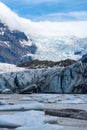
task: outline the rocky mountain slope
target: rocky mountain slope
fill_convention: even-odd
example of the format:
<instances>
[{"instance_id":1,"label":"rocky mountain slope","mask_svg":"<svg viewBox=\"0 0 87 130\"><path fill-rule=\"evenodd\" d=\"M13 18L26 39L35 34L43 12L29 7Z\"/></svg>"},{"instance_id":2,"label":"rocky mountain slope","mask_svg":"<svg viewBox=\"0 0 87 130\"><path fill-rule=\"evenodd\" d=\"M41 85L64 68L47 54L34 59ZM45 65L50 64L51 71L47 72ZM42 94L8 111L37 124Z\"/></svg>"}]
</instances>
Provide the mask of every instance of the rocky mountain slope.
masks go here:
<instances>
[{"instance_id":1,"label":"rocky mountain slope","mask_svg":"<svg viewBox=\"0 0 87 130\"><path fill-rule=\"evenodd\" d=\"M0 21L0 62L10 63L12 64L16 64L21 63L25 61L28 61L32 60L32 57L28 55L28 56L26 55L27 53L30 54L30 55L35 53L36 51L36 47L32 40L28 37L27 37L25 33L17 30L10 30L5 24Z\"/></svg>"}]
</instances>

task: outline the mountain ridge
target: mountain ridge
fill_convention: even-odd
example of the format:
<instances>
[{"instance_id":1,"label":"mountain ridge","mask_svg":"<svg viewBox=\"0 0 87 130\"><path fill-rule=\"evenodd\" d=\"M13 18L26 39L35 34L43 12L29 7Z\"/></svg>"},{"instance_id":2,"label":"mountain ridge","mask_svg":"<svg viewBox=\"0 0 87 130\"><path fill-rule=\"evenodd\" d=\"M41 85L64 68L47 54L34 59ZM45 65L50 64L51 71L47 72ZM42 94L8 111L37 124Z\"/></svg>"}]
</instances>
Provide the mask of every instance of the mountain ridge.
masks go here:
<instances>
[{"instance_id":1,"label":"mountain ridge","mask_svg":"<svg viewBox=\"0 0 87 130\"><path fill-rule=\"evenodd\" d=\"M0 35L0 47L1 45L0 49L1 57L0 56L1 61L14 64L20 64L27 61L31 61L33 59L43 60L54 61L59 61L67 59L79 60L86 52L87 54L87 37L80 37L81 30L78 29L77 25L77 21L75 24L75 22L69 23L70 22L65 23L67 24L58 22L60 23L55 22L51 23L50 21L44 22L33 22L27 19L20 17L5 5L4 4L0 2L0 18L2 26L3 26L4 25L6 29L3 31L2 27L0 29L1 30ZM3 59L4 55L6 58L9 53L9 51L11 52L9 58L9 60L5 60ZM77 31L71 28L70 24L74 24L76 28L77 27ZM14 49L12 50L11 51L11 47L13 48L17 47L16 48L17 54L16 54ZM15 59L15 63L13 60L12 62L12 57L18 57ZM14 47L12 47L12 46L11 42L12 44L14 41L15 40L15 44L13 44ZM78 25L82 24L82 22L78 22ZM10 43L8 43L9 40L7 39L10 39ZM78 35L79 36L74 35L77 33ZM3 44L3 50L2 47L2 42ZM83 24L86 25L86 24L87 23ZM77 32L75 33L74 31L75 31ZM66 36L64 35L65 33L66 35ZM6 14L7 11L7 16ZM66 27L65 29L63 28ZM14 55L16 56L11 56ZM6 34L5 32L6 30ZM20 38L21 36L21 40ZM19 53L20 51L20 55ZM7 56L6 54L7 52ZM18 59L18 63L17 61Z\"/></svg>"},{"instance_id":2,"label":"mountain ridge","mask_svg":"<svg viewBox=\"0 0 87 130\"><path fill-rule=\"evenodd\" d=\"M11 31L8 27L1 22L0 23L0 62L4 62L8 63L15 64L21 63L25 61L29 61L33 59L32 58L31 56L25 56L27 53L34 54L36 50L36 47L32 40L27 37L24 32L20 32L19 30L15 30Z\"/></svg>"}]
</instances>

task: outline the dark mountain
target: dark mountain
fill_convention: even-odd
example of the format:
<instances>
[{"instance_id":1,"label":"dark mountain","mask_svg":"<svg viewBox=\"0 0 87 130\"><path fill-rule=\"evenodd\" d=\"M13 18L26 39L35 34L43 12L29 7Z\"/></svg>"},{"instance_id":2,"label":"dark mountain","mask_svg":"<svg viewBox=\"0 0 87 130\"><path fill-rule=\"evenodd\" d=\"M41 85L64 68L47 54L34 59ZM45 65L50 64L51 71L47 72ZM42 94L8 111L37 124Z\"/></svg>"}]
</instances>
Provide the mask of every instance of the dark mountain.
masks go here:
<instances>
[{"instance_id":1,"label":"dark mountain","mask_svg":"<svg viewBox=\"0 0 87 130\"><path fill-rule=\"evenodd\" d=\"M27 56L27 54L30 55L28 54L33 54L35 53L37 48L31 39L26 36L24 32L21 32L17 30L13 30L13 31L8 28L5 24L0 21L0 62L10 63L13 64L17 64L22 63L26 61L31 61L32 59L32 57L31 56Z\"/></svg>"}]
</instances>

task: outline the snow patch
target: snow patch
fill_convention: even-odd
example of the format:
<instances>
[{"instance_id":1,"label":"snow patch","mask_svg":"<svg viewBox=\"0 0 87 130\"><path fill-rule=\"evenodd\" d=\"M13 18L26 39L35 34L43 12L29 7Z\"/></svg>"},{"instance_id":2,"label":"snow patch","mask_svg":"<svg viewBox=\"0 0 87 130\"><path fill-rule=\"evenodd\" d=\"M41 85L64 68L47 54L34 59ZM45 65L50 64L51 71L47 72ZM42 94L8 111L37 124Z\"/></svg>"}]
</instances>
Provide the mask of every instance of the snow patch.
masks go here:
<instances>
[{"instance_id":1,"label":"snow patch","mask_svg":"<svg viewBox=\"0 0 87 130\"><path fill-rule=\"evenodd\" d=\"M9 64L5 63L0 63L0 73L15 72L20 71L21 71L25 70L25 68L16 67L16 65Z\"/></svg>"}]
</instances>

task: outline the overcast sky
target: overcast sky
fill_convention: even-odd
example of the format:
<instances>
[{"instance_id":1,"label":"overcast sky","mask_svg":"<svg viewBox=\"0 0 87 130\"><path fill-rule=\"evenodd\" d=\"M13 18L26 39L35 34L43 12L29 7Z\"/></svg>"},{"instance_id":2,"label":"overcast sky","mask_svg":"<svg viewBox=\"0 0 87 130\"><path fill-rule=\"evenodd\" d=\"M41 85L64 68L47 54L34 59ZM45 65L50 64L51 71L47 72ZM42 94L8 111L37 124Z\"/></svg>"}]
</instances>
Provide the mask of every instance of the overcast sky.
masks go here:
<instances>
[{"instance_id":1,"label":"overcast sky","mask_svg":"<svg viewBox=\"0 0 87 130\"><path fill-rule=\"evenodd\" d=\"M87 19L87 0L0 0L0 1L4 3L14 11L19 14L19 15L23 17L28 18L35 21L43 21L41 20L48 21L46 20L51 21L86 21Z\"/></svg>"}]
</instances>

